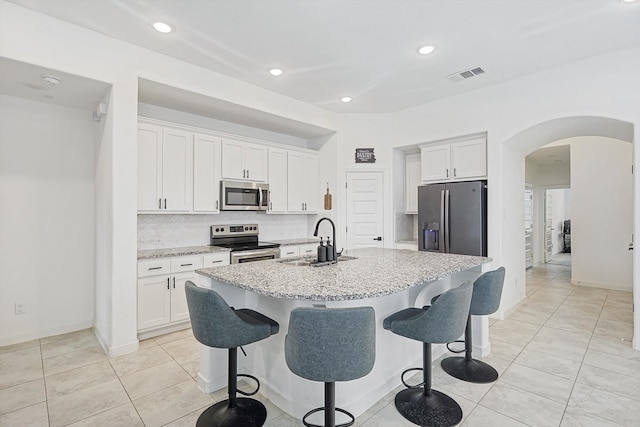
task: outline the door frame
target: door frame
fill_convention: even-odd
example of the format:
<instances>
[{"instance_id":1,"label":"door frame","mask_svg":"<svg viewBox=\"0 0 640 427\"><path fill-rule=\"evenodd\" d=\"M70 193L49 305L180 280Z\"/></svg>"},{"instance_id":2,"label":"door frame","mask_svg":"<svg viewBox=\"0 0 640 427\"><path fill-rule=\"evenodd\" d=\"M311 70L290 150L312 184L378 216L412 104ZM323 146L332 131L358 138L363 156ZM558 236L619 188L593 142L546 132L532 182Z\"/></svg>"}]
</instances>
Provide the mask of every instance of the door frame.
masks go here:
<instances>
[{"instance_id":1,"label":"door frame","mask_svg":"<svg viewBox=\"0 0 640 427\"><path fill-rule=\"evenodd\" d=\"M391 230L391 222L393 207L390 202L390 188L389 169L386 167L376 167L374 168L342 168L340 175L339 196L342 206L339 213L339 235L342 242L347 242L346 229L347 225L347 195L346 191L347 175L353 173L373 173L377 172L382 174L383 196L384 205L383 212L383 248L394 248L392 228Z\"/></svg>"}]
</instances>

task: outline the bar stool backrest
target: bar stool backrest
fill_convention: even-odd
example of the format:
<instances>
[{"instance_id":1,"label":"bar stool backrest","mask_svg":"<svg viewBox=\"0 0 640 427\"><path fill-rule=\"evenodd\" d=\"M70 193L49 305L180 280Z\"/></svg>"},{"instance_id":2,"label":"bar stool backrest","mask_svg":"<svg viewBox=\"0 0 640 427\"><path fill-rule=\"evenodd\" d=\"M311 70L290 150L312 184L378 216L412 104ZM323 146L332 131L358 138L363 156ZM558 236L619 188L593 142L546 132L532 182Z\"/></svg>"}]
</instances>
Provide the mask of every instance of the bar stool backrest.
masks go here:
<instances>
[{"instance_id":1,"label":"bar stool backrest","mask_svg":"<svg viewBox=\"0 0 640 427\"><path fill-rule=\"evenodd\" d=\"M311 380L322 382L348 381L362 377L369 373L373 367L375 359L375 313L372 307L340 308L298 308L291 311L287 336L285 340L285 356L286 362L292 372L301 377Z\"/></svg>"},{"instance_id":2,"label":"bar stool backrest","mask_svg":"<svg viewBox=\"0 0 640 427\"><path fill-rule=\"evenodd\" d=\"M473 286L473 294L470 309L470 315L488 315L494 313L498 310L500 304L504 281L505 273L505 268L500 266L497 270L486 272L476 279Z\"/></svg>"},{"instance_id":3,"label":"bar stool backrest","mask_svg":"<svg viewBox=\"0 0 640 427\"><path fill-rule=\"evenodd\" d=\"M243 320L226 302L218 293L213 290L196 286L192 281L186 281L185 289L192 328L195 338L201 343L209 347L220 348L235 348L261 340L270 336L270 326L264 323L258 324Z\"/></svg>"},{"instance_id":4,"label":"bar stool backrest","mask_svg":"<svg viewBox=\"0 0 640 427\"><path fill-rule=\"evenodd\" d=\"M424 310L418 315L412 318L393 322L391 326L391 331L402 336L427 343L447 343L458 339L463 333L465 329L473 290L471 281L461 285L445 292L436 299L428 309Z\"/></svg>"}]
</instances>

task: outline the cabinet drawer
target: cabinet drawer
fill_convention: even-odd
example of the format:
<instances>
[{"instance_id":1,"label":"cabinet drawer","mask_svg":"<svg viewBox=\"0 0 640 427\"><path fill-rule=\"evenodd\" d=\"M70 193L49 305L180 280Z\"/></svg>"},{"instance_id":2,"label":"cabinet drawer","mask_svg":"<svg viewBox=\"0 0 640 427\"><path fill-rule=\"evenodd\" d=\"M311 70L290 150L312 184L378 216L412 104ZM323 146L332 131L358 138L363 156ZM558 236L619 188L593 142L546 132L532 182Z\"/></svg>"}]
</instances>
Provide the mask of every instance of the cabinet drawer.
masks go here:
<instances>
[{"instance_id":1,"label":"cabinet drawer","mask_svg":"<svg viewBox=\"0 0 640 427\"><path fill-rule=\"evenodd\" d=\"M285 258L299 256L300 254L300 247L298 246L281 246L280 249L280 256L281 258Z\"/></svg>"},{"instance_id":2,"label":"cabinet drawer","mask_svg":"<svg viewBox=\"0 0 640 427\"><path fill-rule=\"evenodd\" d=\"M299 248L299 254L300 256L304 256L317 255L317 245L315 244L308 244L306 245L301 245Z\"/></svg>"},{"instance_id":3,"label":"cabinet drawer","mask_svg":"<svg viewBox=\"0 0 640 427\"><path fill-rule=\"evenodd\" d=\"M197 255L195 256L190 256L175 258L171 258L171 272L174 273L189 271L194 271L194 270L202 268L202 255Z\"/></svg>"},{"instance_id":4,"label":"cabinet drawer","mask_svg":"<svg viewBox=\"0 0 640 427\"><path fill-rule=\"evenodd\" d=\"M138 278L152 276L164 274L169 274L171 267L171 263L170 259L166 258L162 258L160 259L146 260L138 262Z\"/></svg>"},{"instance_id":5,"label":"cabinet drawer","mask_svg":"<svg viewBox=\"0 0 640 427\"><path fill-rule=\"evenodd\" d=\"M207 254L203 256L203 268L216 267L216 266L227 265L230 263L230 256L229 252L222 252L218 253Z\"/></svg>"}]
</instances>

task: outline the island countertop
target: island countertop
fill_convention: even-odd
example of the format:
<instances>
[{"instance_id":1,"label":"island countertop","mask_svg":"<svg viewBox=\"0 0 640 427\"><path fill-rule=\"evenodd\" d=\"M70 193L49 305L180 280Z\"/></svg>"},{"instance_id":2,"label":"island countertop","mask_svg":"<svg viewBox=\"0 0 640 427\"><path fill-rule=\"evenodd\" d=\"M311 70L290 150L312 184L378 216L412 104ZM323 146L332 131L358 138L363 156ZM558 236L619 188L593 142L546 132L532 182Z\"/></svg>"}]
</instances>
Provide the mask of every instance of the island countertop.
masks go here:
<instances>
[{"instance_id":1,"label":"island countertop","mask_svg":"<svg viewBox=\"0 0 640 427\"><path fill-rule=\"evenodd\" d=\"M361 248L345 251L345 255L356 259L340 261L336 264L320 267L287 265L296 258L281 259L232 265L195 270L200 275L259 294L281 299L324 301L337 301L373 298L388 295L490 262L491 258L472 256L376 248Z\"/></svg>"}]
</instances>

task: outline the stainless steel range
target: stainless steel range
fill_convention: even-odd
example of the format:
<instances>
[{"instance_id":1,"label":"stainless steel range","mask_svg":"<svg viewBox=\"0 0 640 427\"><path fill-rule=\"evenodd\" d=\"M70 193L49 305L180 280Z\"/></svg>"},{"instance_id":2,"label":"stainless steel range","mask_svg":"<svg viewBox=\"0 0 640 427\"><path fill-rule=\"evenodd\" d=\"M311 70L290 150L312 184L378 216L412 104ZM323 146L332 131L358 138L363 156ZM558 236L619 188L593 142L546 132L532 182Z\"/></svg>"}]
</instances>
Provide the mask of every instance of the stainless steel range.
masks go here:
<instances>
[{"instance_id":1,"label":"stainless steel range","mask_svg":"<svg viewBox=\"0 0 640 427\"><path fill-rule=\"evenodd\" d=\"M210 229L211 245L223 247L231 249L230 254L230 263L232 264L256 261L279 258L281 254L279 248L280 244L267 242L261 242L258 240L259 228L257 224L253 224L233 225L225 224L223 225L212 225Z\"/></svg>"}]
</instances>

